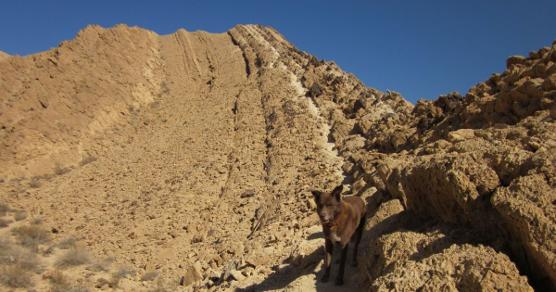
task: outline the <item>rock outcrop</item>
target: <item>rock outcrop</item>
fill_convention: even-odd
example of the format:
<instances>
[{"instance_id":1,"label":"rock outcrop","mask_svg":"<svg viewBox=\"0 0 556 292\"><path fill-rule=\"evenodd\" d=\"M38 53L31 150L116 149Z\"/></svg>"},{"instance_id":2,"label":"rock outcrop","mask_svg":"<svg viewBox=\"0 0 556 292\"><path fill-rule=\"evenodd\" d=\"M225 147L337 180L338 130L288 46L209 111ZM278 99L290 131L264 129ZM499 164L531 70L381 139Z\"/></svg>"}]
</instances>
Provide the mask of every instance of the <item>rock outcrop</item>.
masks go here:
<instances>
[{"instance_id":1,"label":"rock outcrop","mask_svg":"<svg viewBox=\"0 0 556 292\"><path fill-rule=\"evenodd\" d=\"M328 83L325 75L314 69L312 78L306 78L317 85L324 94L315 98L338 103L345 115L330 117L330 124L350 125L343 129L332 127L332 135L345 160L344 170L351 174L358 189L376 187L384 199L398 199L406 210L422 220L466 229L475 232L467 241L495 247L488 253L507 253L538 287L552 287L556 281L555 274L556 210L555 149L556 135L556 91L553 85L556 72L556 45L533 52L527 57L510 57L506 71L492 76L489 80L474 87L464 97L455 92L432 101L420 101L413 107L404 104L396 94L382 95L380 101L398 106L391 112L381 110L381 103L374 102L371 96L353 104L337 102L338 90L342 85Z\"/></svg>"}]
</instances>

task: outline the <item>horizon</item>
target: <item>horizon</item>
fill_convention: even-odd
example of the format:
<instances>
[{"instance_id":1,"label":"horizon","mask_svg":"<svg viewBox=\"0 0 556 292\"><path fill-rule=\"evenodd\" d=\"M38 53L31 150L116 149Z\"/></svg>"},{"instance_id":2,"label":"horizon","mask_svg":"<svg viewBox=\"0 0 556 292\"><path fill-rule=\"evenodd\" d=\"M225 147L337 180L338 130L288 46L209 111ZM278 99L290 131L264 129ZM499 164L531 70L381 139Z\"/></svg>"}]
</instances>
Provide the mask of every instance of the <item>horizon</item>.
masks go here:
<instances>
[{"instance_id":1,"label":"horizon","mask_svg":"<svg viewBox=\"0 0 556 292\"><path fill-rule=\"evenodd\" d=\"M33 1L22 3L8 2L0 14L0 50L8 54L25 56L46 51L65 41L73 39L81 29L94 24L107 28L120 24L140 27L163 35L172 33L182 28L188 31L204 31L212 33L224 33L237 24L258 24L272 27L299 49L325 60L334 62L347 72L352 73L368 87L398 92L414 105L419 98L434 99L441 95L456 91L463 95L474 85L505 69L505 60L512 55L524 55L549 45L556 39L556 1L540 1L533 5L523 0L482 2L450 3L431 1L424 3L364 3L353 1L343 3L310 1L300 3L288 1L277 4L262 4L255 1L199 3L195 2L163 1L156 4L147 3L98 1L93 3L75 3L65 0L52 4Z\"/></svg>"}]
</instances>

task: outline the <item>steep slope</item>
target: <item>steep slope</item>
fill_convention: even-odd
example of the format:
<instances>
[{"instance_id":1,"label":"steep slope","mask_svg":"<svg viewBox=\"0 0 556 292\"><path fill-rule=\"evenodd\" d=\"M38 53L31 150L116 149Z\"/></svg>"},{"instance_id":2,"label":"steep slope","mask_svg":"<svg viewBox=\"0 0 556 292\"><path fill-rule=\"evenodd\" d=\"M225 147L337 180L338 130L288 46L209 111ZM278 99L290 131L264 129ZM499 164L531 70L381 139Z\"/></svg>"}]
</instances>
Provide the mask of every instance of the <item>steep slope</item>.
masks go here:
<instances>
[{"instance_id":1,"label":"steep slope","mask_svg":"<svg viewBox=\"0 0 556 292\"><path fill-rule=\"evenodd\" d=\"M292 72L278 60L256 65L256 57L248 58L237 43L247 41L258 46L259 54L268 54L273 49L261 37L261 28L254 26L239 27L225 34L190 33L184 30L163 37L141 29L120 26L110 29L92 26L79 33L75 40L64 43L55 50L23 58L16 57L0 65L3 95L1 123L2 127L2 200L43 217L46 224L57 231L56 238L72 235L83 241L100 257L114 254L121 263L131 265L146 272L156 270L170 283L175 283L194 266L203 269L203 280L196 285L209 285L209 275L247 267L260 278L271 272L269 268L287 258L305 233L304 227L315 225L318 219L308 209L304 187L316 187L326 180L336 183L342 180L338 160L326 139L326 128ZM187 276L183 285L190 285L199 279Z\"/></svg>"},{"instance_id":2,"label":"steep slope","mask_svg":"<svg viewBox=\"0 0 556 292\"><path fill-rule=\"evenodd\" d=\"M368 198L369 212L362 250L365 261L349 280L345 291L357 289L504 289L531 290L530 284L548 288L554 281L554 145L554 105L555 47L543 49L527 58L510 58L508 71L471 90L464 98L455 94L412 105L396 93L367 88L352 75L295 48L272 28L242 24L221 35L181 30L163 37L146 30L121 25L108 29L92 25L54 50L26 57L11 57L0 62L0 164L0 201L41 217L56 241L74 235L98 257L115 256L118 264L130 266L139 273L120 282L121 290L162 288L174 290L179 283L189 289L303 290L335 288L316 282L323 242L309 189L329 189L341 182L349 184L353 193ZM103 274L75 272L76 281L104 288ZM153 271L160 275L157 282L141 280Z\"/></svg>"}]
</instances>

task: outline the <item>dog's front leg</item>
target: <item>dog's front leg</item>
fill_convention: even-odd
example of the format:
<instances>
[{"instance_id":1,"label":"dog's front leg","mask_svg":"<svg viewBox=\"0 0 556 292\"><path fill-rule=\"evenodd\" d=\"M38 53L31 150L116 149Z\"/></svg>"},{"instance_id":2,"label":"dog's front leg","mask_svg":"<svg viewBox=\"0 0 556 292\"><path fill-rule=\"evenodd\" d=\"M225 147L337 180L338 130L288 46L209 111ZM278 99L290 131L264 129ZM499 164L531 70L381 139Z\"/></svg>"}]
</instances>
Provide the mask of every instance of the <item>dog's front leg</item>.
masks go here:
<instances>
[{"instance_id":1,"label":"dog's front leg","mask_svg":"<svg viewBox=\"0 0 556 292\"><path fill-rule=\"evenodd\" d=\"M330 274L332 260L333 250L333 244L331 240L327 238L325 238L325 250L324 265L325 271L323 276L321 280L323 282L327 282L329 278Z\"/></svg>"},{"instance_id":2,"label":"dog's front leg","mask_svg":"<svg viewBox=\"0 0 556 292\"><path fill-rule=\"evenodd\" d=\"M336 285L343 285L344 282L343 281L344 274L345 264L347 258L348 244L345 244L342 248L342 252L339 270L338 273L336 280Z\"/></svg>"}]
</instances>

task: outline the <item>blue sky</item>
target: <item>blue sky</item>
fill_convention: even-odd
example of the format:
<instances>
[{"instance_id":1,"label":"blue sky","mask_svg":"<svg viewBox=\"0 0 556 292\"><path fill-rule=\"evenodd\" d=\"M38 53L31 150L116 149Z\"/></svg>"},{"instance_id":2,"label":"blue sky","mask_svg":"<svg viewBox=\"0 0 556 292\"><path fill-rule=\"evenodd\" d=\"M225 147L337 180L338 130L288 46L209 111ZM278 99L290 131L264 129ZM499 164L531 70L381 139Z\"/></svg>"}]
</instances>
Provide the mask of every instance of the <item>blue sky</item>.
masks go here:
<instances>
[{"instance_id":1,"label":"blue sky","mask_svg":"<svg viewBox=\"0 0 556 292\"><path fill-rule=\"evenodd\" d=\"M13 54L24 55L41 51L57 46L61 41L73 38L77 32L88 24L98 24L109 27L119 23L144 27L162 34L171 33L180 28L213 32L222 32L240 23L253 23L269 25L277 29L299 48L323 59L336 61L343 69L356 75L368 86L384 90L388 89L397 91L413 102L419 98L433 98L451 91L465 92L474 84L488 78L491 73L503 71L507 56L518 54L526 55L529 51L550 45L556 38L556 0L533 0L406 1L242 1L96 1L5 1L0 6L0 50Z\"/></svg>"}]
</instances>

